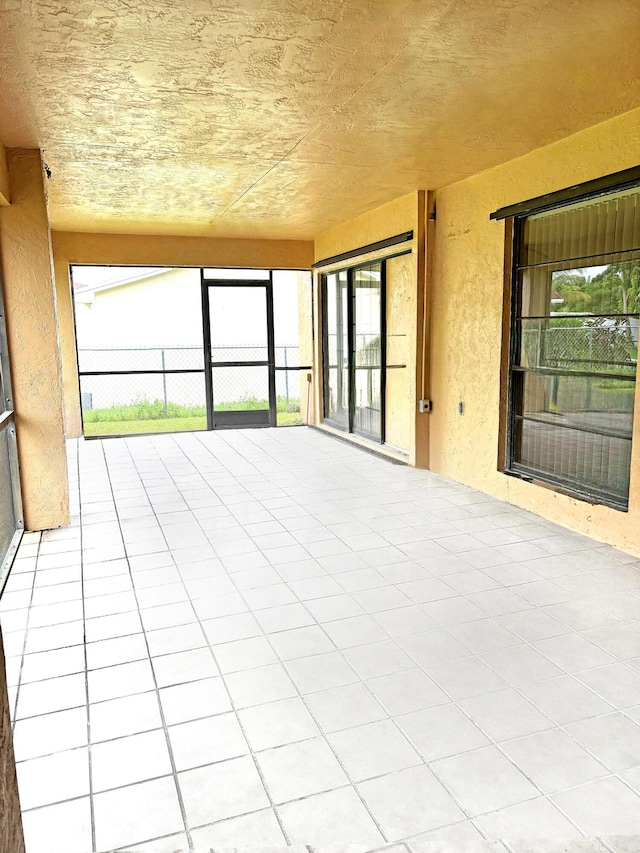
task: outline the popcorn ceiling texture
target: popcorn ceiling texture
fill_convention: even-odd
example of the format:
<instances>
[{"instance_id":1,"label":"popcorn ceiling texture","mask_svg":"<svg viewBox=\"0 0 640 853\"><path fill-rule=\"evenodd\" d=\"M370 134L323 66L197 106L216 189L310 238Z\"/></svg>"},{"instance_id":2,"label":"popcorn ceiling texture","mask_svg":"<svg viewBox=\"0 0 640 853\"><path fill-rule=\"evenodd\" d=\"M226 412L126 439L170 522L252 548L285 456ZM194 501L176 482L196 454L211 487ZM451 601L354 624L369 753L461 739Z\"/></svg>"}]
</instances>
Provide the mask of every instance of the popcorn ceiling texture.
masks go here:
<instances>
[{"instance_id":1,"label":"popcorn ceiling texture","mask_svg":"<svg viewBox=\"0 0 640 853\"><path fill-rule=\"evenodd\" d=\"M633 108L640 92L637 68L637 0L618 0L613 15L610 0L558 3L554 0L290 0L173 0L3 0L0 6L1 45L0 137L8 146L41 147L53 174L49 184L53 227L59 230L305 239L417 188L439 188Z\"/></svg>"}]
</instances>

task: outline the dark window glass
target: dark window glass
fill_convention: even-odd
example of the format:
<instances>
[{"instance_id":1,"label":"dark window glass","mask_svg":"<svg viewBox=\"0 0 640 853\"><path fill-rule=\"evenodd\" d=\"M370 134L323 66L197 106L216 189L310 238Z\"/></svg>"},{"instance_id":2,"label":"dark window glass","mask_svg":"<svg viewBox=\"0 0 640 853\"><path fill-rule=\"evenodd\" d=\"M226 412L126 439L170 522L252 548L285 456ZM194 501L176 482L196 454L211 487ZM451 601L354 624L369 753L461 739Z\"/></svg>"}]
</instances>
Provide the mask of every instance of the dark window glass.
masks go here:
<instances>
[{"instance_id":1,"label":"dark window glass","mask_svg":"<svg viewBox=\"0 0 640 853\"><path fill-rule=\"evenodd\" d=\"M511 467L557 484L586 497L626 508L628 500L640 306L640 193L637 189L613 194L519 220L519 234L514 325L514 347L511 360L512 382Z\"/></svg>"}]
</instances>

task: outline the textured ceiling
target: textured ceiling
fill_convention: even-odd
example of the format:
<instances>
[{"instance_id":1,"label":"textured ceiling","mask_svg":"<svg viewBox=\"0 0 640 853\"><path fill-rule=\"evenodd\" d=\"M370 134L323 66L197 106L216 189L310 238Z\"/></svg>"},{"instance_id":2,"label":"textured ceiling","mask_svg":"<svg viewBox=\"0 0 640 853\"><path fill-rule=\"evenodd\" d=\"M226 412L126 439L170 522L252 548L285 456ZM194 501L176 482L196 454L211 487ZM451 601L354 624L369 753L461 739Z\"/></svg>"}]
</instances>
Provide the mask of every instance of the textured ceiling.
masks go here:
<instances>
[{"instance_id":1,"label":"textured ceiling","mask_svg":"<svg viewBox=\"0 0 640 853\"><path fill-rule=\"evenodd\" d=\"M0 138L9 146L41 147L53 175L49 184L52 224L56 229L142 233L310 238L326 228L417 188L438 188L640 105L640 6L633 0L323 0L0 0Z\"/></svg>"}]
</instances>

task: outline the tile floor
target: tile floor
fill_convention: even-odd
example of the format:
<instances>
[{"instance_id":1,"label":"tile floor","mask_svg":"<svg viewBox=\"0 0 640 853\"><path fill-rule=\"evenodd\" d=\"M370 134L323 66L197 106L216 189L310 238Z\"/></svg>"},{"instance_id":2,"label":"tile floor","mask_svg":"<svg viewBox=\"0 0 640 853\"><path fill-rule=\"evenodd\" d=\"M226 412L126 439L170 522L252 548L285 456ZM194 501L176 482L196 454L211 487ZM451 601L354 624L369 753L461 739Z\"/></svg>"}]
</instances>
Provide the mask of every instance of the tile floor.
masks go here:
<instances>
[{"instance_id":1,"label":"tile floor","mask_svg":"<svg viewBox=\"0 0 640 853\"><path fill-rule=\"evenodd\" d=\"M130 848L161 853L179 848L357 843L365 849L405 840L416 853L432 842L640 834L640 561L528 513L432 474L395 465L305 428L75 442L69 447L74 514L71 528L26 535L1 605L18 769L28 853L83 853Z\"/></svg>"}]
</instances>

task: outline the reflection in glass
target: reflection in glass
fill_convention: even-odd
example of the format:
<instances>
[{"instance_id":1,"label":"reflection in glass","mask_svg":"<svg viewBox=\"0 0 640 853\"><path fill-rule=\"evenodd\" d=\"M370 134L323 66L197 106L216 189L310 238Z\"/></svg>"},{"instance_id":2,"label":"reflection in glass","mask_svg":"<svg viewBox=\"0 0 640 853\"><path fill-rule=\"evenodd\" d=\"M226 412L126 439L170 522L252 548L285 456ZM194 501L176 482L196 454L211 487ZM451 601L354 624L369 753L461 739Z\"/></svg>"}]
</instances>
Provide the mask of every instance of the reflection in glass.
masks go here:
<instances>
[{"instance_id":1,"label":"reflection in glass","mask_svg":"<svg viewBox=\"0 0 640 853\"><path fill-rule=\"evenodd\" d=\"M608 317L586 317L552 317L545 319L523 319L520 323L520 355L517 362L519 366L535 370L556 368L564 371L596 373L635 377L638 348L638 318Z\"/></svg>"},{"instance_id":2,"label":"reflection in glass","mask_svg":"<svg viewBox=\"0 0 640 853\"><path fill-rule=\"evenodd\" d=\"M591 259L590 264L578 268L561 262L520 270L521 304L521 315L531 317L561 314L591 315L632 314L640 313L640 251L634 251L619 255Z\"/></svg>"}]
</instances>

